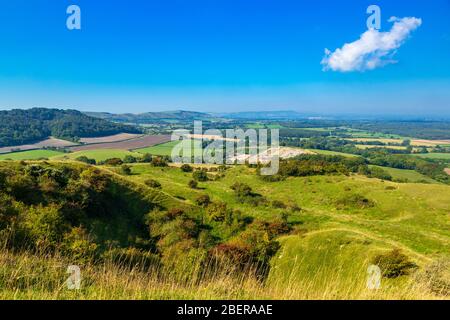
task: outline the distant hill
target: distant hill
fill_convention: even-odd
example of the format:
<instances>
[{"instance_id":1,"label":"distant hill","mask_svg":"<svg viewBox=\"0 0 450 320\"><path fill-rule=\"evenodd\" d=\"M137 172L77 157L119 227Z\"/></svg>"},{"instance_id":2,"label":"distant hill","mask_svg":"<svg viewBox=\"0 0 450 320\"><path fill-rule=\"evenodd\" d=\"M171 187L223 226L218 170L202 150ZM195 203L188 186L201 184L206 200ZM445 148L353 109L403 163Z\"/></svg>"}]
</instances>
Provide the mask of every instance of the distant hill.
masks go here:
<instances>
[{"instance_id":1,"label":"distant hill","mask_svg":"<svg viewBox=\"0 0 450 320\"><path fill-rule=\"evenodd\" d=\"M129 113L121 114L117 114L101 112L85 112L86 115L107 120L116 122L129 123L134 123L138 124L147 123L178 120L182 121L211 119L211 115L206 113L178 110L177 111L157 112L151 112L136 114Z\"/></svg>"},{"instance_id":2,"label":"distant hill","mask_svg":"<svg viewBox=\"0 0 450 320\"><path fill-rule=\"evenodd\" d=\"M305 119L308 117L303 114L293 111L258 111L256 112L246 112L228 113L224 113L218 114L218 116L229 119L253 120L286 120Z\"/></svg>"},{"instance_id":3,"label":"distant hill","mask_svg":"<svg viewBox=\"0 0 450 320\"><path fill-rule=\"evenodd\" d=\"M75 110L66 110L39 108L27 109L29 110L16 109L8 111L0 111L0 147L19 145L36 142L45 139L50 136L63 139L72 140L83 137L92 137L110 135L124 132L127 133L140 133L139 129L129 126L113 123L103 119L94 118Z\"/></svg>"}]
</instances>

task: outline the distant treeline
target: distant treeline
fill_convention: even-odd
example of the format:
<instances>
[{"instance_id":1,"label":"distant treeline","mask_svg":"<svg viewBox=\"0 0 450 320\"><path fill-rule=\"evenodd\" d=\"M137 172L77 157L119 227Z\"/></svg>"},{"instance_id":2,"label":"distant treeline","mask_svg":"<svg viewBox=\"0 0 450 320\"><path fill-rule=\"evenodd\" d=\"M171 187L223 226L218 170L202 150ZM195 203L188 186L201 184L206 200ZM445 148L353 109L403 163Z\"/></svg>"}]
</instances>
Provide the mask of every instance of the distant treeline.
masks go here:
<instances>
[{"instance_id":1,"label":"distant treeline","mask_svg":"<svg viewBox=\"0 0 450 320\"><path fill-rule=\"evenodd\" d=\"M397 135L416 138L437 140L450 139L450 121L394 121L390 120L382 121L342 120L302 120L298 121L281 122L282 125L289 128L323 128L328 127L333 128L344 127L376 133L382 133L388 135ZM341 129L332 129L340 131L345 135L345 130Z\"/></svg>"},{"instance_id":2,"label":"distant treeline","mask_svg":"<svg viewBox=\"0 0 450 320\"><path fill-rule=\"evenodd\" d=\"M65 110L37 108L26 110L22 110L18 109L9 111L0 111L0 147L19 145L36 142L45 139L50 136L75 141L79 138L84 137L106 136L123 132L130 133L139 133L138 129L134 127L120 124L116 124L105 120L91 117L74 110Z\"/></svg>"},{"instance_id":3,"label":"distant treeline","mask_svg":"<svg viewBox=\"0 0 450 320\"><path fill-rule=\"evenodd\" d=\"M382 148L366 149L360 149L354 146L352 142L340 139L332 138L313 138L305 140L282 140L284 145L295 146L310 149L327 150L346 153L359 155L359 160L353 160L344 157L325 158L317 156L310 159L315 159L316 164L320 170L325 170L324 175L328 169L324 169L321 161L326 158L328 163L331 159L340 159L342 166L340 167L341 173L343 168L347 168L349 172L354 171L355 165L353 163L363 161L363 163L400 169L414 170L439 182L450 184L450 176L444 172L444 168L448 167L448 163L444 160L420 158L409 155L411 149L399 150ZM340 172L334 164L335 160L333 160L331 168L337 172ZM372 170L358 170L365 174ZM384 176L384 172L376 175L380 176Z\"/></svg>"}]
</instances>

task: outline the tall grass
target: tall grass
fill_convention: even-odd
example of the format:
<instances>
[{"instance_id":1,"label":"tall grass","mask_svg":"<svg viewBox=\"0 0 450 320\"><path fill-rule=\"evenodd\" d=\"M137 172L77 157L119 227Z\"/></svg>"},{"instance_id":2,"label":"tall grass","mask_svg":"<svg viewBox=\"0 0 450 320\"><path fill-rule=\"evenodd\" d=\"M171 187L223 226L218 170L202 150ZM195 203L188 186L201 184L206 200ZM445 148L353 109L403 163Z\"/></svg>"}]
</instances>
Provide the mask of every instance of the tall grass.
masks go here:
<instances>
[{"instance_id":1,"label":"tall grass","mask_svg":"<svg viewBox=\"0 0 450 320\"><path fill-rule=\"evenodd\" d=\"M81 266L82 283L80 290L69 290L66 285L68 260L57 254L13 252L3 247L0 253L0 299L114 299L275 299L444 299L449 299L449 291L433 292L432 289L437 280L433 276L417 275L391 283L378 290L370 290L366 288L366 279L363 272L357 274L354 278L342 277L340 270L317 270L315 274L300 280L294 276L295 269L289 277L270 277L266 280L262 280L257 277L253 268L250 267L238 273L234 265L223 263L211 263L200 271L192 270L187 274L176 270L183 270L183 261L179 262L181 268L171 270L161 266L145 268L137 262L133 265L124 263L118 264L111 261L105 261L96 264L90 263Z\"/></svg>"}]
</instances>

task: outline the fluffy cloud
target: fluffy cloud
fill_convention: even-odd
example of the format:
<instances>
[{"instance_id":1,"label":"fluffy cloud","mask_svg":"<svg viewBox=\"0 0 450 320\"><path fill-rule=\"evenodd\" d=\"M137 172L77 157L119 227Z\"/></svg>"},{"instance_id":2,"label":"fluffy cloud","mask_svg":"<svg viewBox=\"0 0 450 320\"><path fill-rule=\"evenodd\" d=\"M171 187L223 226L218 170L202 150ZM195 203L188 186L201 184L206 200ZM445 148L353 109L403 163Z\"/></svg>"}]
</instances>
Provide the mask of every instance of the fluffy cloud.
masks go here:
<instances>
[{"instance_id":1,"label":"fluffy cloud","mask_svg":"<svg viewBox=\"0 0 450 320\"><path fill-rule=\"evenodd\" d=\"M388 20L394 23L390 31L386 32L380 32L377 30L371 29L362 34L359 39L351 43L346 43L342 48L338 48L333 52L325 48L325 56L321 63L324 67L324 71L329 70L342 72L361 71L372 70L396 62L392 58L396 51L404 42L407 39L411 32L418 28L422 23L421 19L413 17L399 18L393 17Z\"/></svg>"}]
</instances>

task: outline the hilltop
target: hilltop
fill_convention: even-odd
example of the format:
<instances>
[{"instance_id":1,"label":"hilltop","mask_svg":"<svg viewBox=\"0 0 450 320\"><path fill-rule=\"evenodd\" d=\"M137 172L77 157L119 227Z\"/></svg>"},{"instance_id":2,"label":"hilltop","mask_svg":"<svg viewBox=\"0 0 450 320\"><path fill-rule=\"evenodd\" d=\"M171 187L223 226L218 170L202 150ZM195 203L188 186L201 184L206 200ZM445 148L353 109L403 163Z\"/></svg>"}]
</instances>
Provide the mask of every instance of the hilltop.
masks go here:
<instances>
[{"instance_id":1,"label":"hilltop","mask_svg":"<svg viewBox=\"0 0 450 320\"><path fill-rule=\"evenodd\" d=\"M46 139L50 136L63 139L74 141L82 137L88 137L105 136L120 133L139 133L137 128L120 124L116 124L103 119L94 118L75 110L45 109L47 108L33 108L28 110L16 109L5 111L0 111L0 147L18 145L37 142Z\"/></svg>"}]
</instances>

